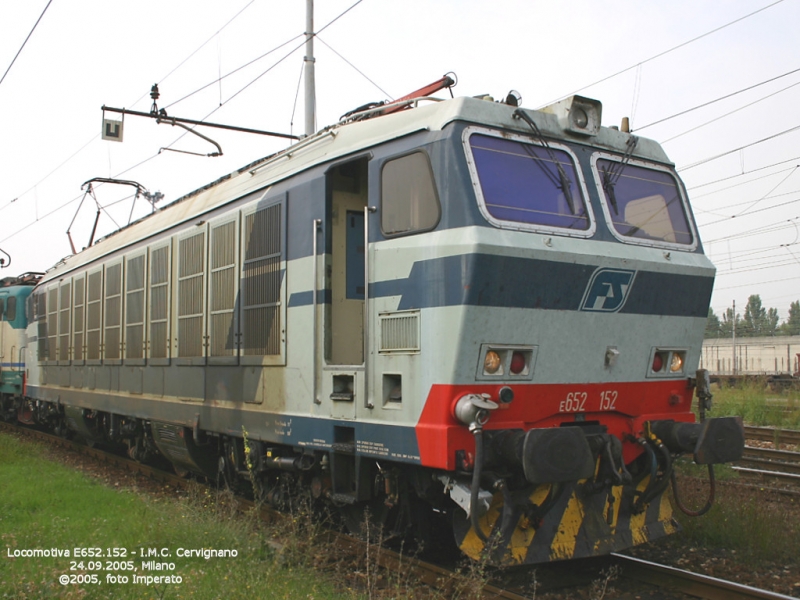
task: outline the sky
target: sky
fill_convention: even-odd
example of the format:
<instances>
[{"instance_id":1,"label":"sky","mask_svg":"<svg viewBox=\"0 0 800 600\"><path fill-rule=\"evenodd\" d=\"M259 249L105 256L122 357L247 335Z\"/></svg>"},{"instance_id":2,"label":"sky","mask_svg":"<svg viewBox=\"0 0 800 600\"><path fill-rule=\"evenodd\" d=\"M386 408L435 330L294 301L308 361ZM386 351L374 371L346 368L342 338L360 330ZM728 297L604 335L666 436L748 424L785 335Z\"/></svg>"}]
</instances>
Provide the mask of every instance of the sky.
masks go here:
<instances>
[{"instance_id":1,"label":"sky","mask_svg":"<svg viewBox=\"0 0 800 600\"><path fill-rule=\"evenodd\" d=\"M618 125L626 115L635 134L660 141L686 184L705 250L718 269L711 307L720 315L734 303L741 314L751 293L786 319L790 302L800 299L800 76L800 45L797 41L800 0L603 0L319 0L315 3L317 126L335 123L342 114L364 103L400 97L452 71L458 76L455 95L504 97L511 88L520 91L525 108L539 108L576 92L603 102L603 126ZM304 134L302 71L305 0L140 0L126 3L95 0L8 0L0 6L0 246L13 260L0 276L45 270L70 253L68 227L78 250L87 244L96 211L94 198L86 197L81 184L95 177L134 180L152 192L161 191L167 203L254 160L286 147L286 140L205 128L201 131L221 145L223 156L215 158L185 154L214 152L213 145L178 128L137 117L125 116L123 144L101 140L102 105L149 112L151 85L159 84L158 107L175 116L285 133ZM132 187L100 184L93 189L104 210L98 224L99 237L150 211L143 198L132 206Z\"/></svg>"}]
</instances>

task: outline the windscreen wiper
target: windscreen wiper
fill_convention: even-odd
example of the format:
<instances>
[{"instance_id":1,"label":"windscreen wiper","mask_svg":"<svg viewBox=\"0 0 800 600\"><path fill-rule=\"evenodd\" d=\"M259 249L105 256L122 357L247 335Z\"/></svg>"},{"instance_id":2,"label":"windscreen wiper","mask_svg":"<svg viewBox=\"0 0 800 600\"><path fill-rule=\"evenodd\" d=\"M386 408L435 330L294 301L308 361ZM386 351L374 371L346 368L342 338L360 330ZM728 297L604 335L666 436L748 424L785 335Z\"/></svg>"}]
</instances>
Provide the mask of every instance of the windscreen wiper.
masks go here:
<instances>
[{"instance_id":1,"label":"windscreen wiper","mask_svg":"<svg viewBox=\"0 0 800 600\"><path fill-rule=\"evenodd\" d=\"M626 149L622 159L617 165L603 170L602 182L602 186L611 205L614 210L615 215L619 214L617 201L615 193L615 186L630 159L635 148L638 142L638 137L631 135L626 144Z\"/></svg>"},{"instance_id":2,"label":"windscreen wiper","mask_svg":"<svg viewBox=\"0 0 800 600\"><path fill-rule=\"evenodd\" d=\"M563 167L555 155L536 124L530 116L521 109L517 109L513 114L514 118L518 118L523 120L530 126L534 133L536 139L546 150L551 160L556 167L558 172L558 181L556 181L550 171L540 163L541 159L526 149L529 155L536 160L536 164L539 164L556 187L560 188L563 192L571 214L575 215L576 212L571 190L571 182L566 173Z\"/></svg>"}]
</instances>

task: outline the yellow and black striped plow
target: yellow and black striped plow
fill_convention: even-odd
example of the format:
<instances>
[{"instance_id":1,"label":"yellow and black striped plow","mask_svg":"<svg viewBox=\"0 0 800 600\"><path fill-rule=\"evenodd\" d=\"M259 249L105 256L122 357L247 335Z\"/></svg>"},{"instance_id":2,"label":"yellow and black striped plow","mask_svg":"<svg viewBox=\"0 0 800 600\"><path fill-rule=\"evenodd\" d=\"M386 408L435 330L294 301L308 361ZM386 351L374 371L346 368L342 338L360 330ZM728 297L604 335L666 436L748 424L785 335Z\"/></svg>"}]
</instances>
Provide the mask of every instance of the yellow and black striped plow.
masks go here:
<instances>
[{"instance_id":1,"label":"yellow and black striped plow","mask_svg":"<svg viewBox=\"0 0 800 600\"><path fill-rule=\"evenodd\" d=\"M488 510L478 521L488 542L482 541L472 528L467 517L457 517L454 528L457 542L462 551L476 561L487 556L490 563L499 565L530 564L603 555L660 538L678 531L679 526L672 516L672 509L666 494L660 494L638 512L634 510L636 497L646 490L650 477L648 476L634 485L607 487L600 491L588 492L584 480L562 484L544 485L521 492L495 494Z\"/></svg>"}]
</instances>

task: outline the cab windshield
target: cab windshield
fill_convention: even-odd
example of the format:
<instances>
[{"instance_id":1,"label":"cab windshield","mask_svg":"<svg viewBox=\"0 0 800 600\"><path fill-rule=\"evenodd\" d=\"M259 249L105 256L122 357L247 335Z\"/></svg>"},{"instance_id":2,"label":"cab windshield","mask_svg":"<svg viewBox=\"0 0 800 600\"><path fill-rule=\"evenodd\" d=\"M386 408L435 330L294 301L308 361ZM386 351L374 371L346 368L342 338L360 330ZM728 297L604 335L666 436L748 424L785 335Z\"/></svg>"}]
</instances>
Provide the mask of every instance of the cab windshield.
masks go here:
<instances>
[{"instance_id":1,"label":"cab windshield","mask_svg":"<svg viewBox=\"0 0 800 600\"><path fill-rule=\"evenodd\" d=\"M486 211L493 220L504 223L520 224L525 228L535 229L539 226L546 228L561 228L586 231L590 226L590 220L582 193L574 160L571 154L552 145L545 147L518 140L473 133L469 138L469 147L474 162L479 192Z\"/></svg>"},{"instance_id":2,"label":"cab windshield","mask_svg":"<svg viewBox=\"0 0 800 600\"><path fill-rule=\"evenodd\" d=\"M668 172L606 159L597 159L596 165L612 226L618 236L678 244L691 245L694 240L679 189L673 176Z\"/></svg>"}]
</instances>

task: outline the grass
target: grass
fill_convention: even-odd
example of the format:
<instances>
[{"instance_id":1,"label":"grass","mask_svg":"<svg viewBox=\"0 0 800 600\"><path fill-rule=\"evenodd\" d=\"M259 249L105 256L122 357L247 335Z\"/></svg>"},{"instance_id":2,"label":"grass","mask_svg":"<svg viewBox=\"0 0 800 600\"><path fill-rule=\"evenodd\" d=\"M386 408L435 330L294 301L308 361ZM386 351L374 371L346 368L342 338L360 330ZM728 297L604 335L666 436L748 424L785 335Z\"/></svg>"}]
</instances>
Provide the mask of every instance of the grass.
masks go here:
<instances>
[{"instance_id":1,"label":"grass","mask_svg":"<svg viewBox=\"0 0 800 600\"><path fill-rule=\"evenodd\" d=\"M715 503L708 513L698 518L691 518L676 509L674 514L683 527L683 535L691 545L733 551L742 559L754 562L794 562L800 551L800 506L795 498L772 501L759 494L733 486L726 486L717 487ZM685 478L681 478L681 497L685 505L698 509L705 503L707 495L707 484Z\"/></svg>"},{"instance_id":2,"label":"grass","mask_svg":"<svg viewBox=\"0 0 800 600\"><path fill-rule=\"evenodd\" d=\"M724 484L739 479L738 474L726 465L716 465L715 472L718 485L714 505L708 513L698 518L691 518L676 509L675 516L682 525L685 538L693 545L735 551L738 556L751 561L795 561L800 552L800 501L790 497L775 502L755 491ZM714 390L713 408L708 417L741 416L746 424L800 430L800 395L797 390L779 391L770 390L766 383L749 381L735 386L722 386ZM680 477L680 493L685 505L697 509L705 504L708 493L706 466L694 465L690 458L683 457L676 466Z\"/></svg>"},{"instance_id":3,"label":"grass","mask_svg":"<svg viewBox=\"0 0 800 600\"><path fill-rule=\"evenodd\" d=\"M158 500L125 490L108 487L94 479L44 459L44 452L39 446L5 435L0 438L0 598L111 598L116 599L228 598L311 599L318 600L360 597L357 593L342 589L316 571L296 552L289 561L270 544L276 532L259 531L251 520L230 518L230 504L213 497L215 493L198 493L195 498ZM129 571L119 569L105 570L107 560L133 560L139 575L177 575L182 583L143 585L106 583L106 575L134 575ZM75 547L124 548L129 552L125 558L38 557L8 556L23 550L56 548L74 553ZM173 556L156 560L175 563L175 571L142 572L140 557L131 555L141 548L167 548ZM175 555L179 548L194 549L236 549L237 558L180 558ZM97 574L101 584L60 585L59 575ZM102 570L88 570L90 561L102 563Z\"/></svg>"},{"instance_id":4,"label":"grass","mask_svg":"<svg viewBox=\"0 0 800 600\"><path fill-rule=\"evenodd\" d=\"M764 426L780 427L786 429L800 429L800 394L799 390L777 391L771 391L765 383L749 381L735 386L721 386L714 391L713 409L708 416L741 416L746 424Z\"/></svg>"},{"instance_id":5,"label":"grass","mask_svg":"<svg viewBox=\"0 0 800 600\"><path fill-rule=\"evenodd\" d=\"M196 487L183 498L159 498L107 484L48 459L44 447L5 434L0 437L0 599L66 598L71 599L236 599L381 600L398 598L472 600L480 597L487 578L485 563L469 563L461 572L462 578L444 592L418 584L412 571L400 566L392 570L379 567L373 546L361 557L344 556L327 541L321 522L303 508L276 524L265 526L252 515L237 515L229 494ZM137 575L177 575L181 583L133 584L133 572L119 568L106 569L106 561L133 561ZM143 571L140 549L167 549L172 556L152 560L175 563L174 571ZM177 549L236 549L237 558L176 557ZM127 549L127 557L74 557L74 548ZM100 584L61 585L59 576L97 575ZM70 550L70 557L27 557L18 553L38 549ZM109 583L106 575L131 577L128 583ZM101 562L102 569L90 568L89 563Z\"/></svg>"}]
</instances>

